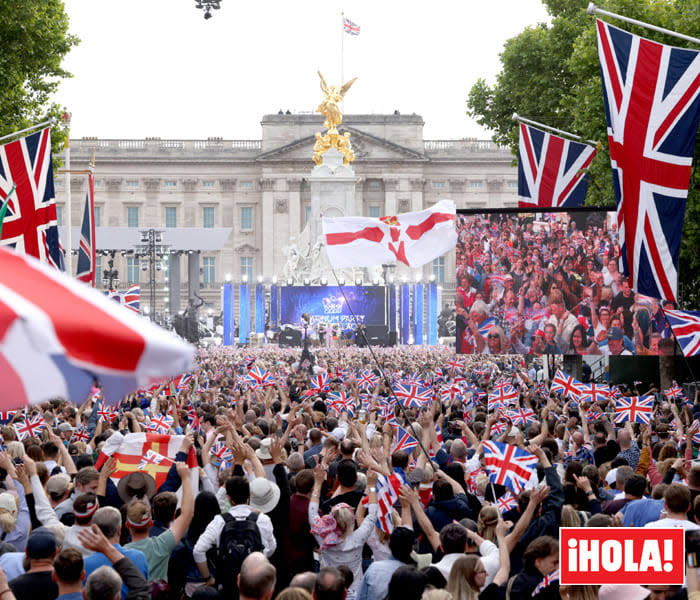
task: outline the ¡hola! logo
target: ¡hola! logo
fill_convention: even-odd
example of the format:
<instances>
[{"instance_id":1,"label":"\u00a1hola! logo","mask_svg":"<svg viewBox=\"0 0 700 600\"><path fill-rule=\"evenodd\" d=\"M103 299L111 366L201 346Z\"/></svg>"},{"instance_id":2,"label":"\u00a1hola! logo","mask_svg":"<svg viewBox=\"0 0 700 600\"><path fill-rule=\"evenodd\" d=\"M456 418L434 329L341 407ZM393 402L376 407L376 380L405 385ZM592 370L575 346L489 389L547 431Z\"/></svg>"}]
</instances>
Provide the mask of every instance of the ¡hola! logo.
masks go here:
<instances>
[{"instance_id":1,"label":"\u00a1hola! logo","mask_svg":"<svg viewBox=\"0 0 700 600\"><path fill-rule=\"evenodd\" d=\"M561 528L560 533L560 581L562 585L583 585L626 584L649 585L680 585L684 583L685 562L685 531L681 528L657 529L649 528Z\"/></svg>"}]
</instances>

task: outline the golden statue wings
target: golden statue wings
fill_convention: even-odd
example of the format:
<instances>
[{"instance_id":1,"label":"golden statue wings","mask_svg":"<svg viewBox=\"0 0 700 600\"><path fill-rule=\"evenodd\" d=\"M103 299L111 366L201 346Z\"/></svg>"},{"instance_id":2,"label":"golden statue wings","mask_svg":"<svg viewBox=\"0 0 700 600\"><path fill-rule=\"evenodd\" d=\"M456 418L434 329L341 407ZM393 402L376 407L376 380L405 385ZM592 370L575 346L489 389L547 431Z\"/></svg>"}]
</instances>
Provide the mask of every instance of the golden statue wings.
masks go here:
<instances>
[{"instance_id":1,"label":"golden statue wings","mask_svg":"<svg viewBox=\"0 0 700 600\"><path fill-rule=\"evenodd\" d=\"M319 70L320 86L324 96L323 101L316 110L325 116L324 127L330 131L335 132L337 127L342 121L342 113L339 106L345 95L357 78L354 78L342 85L339 89L335 86L329 86L322 75Z\"/></svg>"}]
</instances>

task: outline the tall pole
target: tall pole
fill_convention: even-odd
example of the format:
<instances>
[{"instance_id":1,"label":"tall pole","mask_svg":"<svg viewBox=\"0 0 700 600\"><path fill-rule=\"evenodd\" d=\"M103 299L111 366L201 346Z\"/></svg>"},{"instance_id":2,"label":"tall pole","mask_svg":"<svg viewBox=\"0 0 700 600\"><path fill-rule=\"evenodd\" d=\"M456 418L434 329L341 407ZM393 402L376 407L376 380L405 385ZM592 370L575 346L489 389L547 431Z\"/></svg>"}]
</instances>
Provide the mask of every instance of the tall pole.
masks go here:
<instances>
[{"instance_id":1,"label":"tall pole","mask_svg":"<svg viewBox=\"0 0 700 600\"><path fill-rule=\"evenodd\" d=\"M341 34L341 72L340 85L342 86L344 82L344 23L344 12L341 12L341 26L340 30Z\"/></svg>"},{"instance_id":2,"label":"tall pole","mask_svg":"<svg viewBox=\"0 0 700 600\"><path fill-rule=\"evenodd\" d=\"M73 278L72 259L72 233L71 212L70 161L70 135L71 113L64 108L62 118L66 135L65 150L64 154L65 158L65 188L66 192L64 216L64 224L66 227L66 237L65 260L66 272Z\"/></svg>"}]
</instances>

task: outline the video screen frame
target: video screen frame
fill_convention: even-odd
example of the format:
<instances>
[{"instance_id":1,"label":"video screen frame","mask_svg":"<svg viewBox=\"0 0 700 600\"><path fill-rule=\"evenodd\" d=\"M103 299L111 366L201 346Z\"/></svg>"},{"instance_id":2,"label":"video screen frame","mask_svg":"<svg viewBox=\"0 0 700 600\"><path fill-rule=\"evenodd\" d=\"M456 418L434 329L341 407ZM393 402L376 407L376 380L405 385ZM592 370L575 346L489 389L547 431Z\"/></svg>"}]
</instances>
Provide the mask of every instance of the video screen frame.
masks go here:
<instances>
[{"instance_id":1,"label":"video screen frame","mask_svg":"<svg viewBox=\"0 0 700 600\"><path fill-rule=\"evenodd\" d=\"M595 207L568 208L522 208L466 209L457 210L456 226L458 238L456 250L456 352L463 354L657 355L666 353L665 347L673 348L673 338L659 301L633 292L620 271L615 210Z\"/></svg>"}]
</instances>

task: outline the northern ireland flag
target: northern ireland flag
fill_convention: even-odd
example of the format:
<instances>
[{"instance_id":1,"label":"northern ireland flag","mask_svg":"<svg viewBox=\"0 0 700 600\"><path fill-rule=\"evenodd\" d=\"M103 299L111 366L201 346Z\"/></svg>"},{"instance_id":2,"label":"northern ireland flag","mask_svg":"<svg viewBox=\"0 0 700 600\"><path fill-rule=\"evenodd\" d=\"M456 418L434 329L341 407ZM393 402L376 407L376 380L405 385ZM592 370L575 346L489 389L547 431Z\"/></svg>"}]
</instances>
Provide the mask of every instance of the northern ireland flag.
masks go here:
<instances>
[{"instance_id":1,"label":"northern ireland flag","mask_svg":"<svg viewBox=\"0 0 700 600\"><path fill-rule=\"evenodd\" d=\"M91 390L95 379L100 382L105 400L113 403L141 386L146 386L164 377L188 371L193 368L194 348L171 333L118 307L101 293L31 257L0 247L0 372L2 376L3 389L0 399L0 409L8 410L41 403L59 397L78 403L83 401Z\"/></svg>"},{"instance_id":2,"label":"northern ireland flag","mask_svg":"<svg viewBox=\"0 0 700 600\"><path fill-rule=\"evenodd\" d=\"M454 248L457 238L455 223L456 208L452 200L442 200L427 210L379 218L359 217L323 218L322 225L328 258L334 268L357 267L370 267L380 264L401 262L411 267L419 267Z\"/></svg>"},{"instance_id":3,"label":"northern ireland flag","mask_svg":"<svg viewBox=\"0 0 700 600\"><path fill-rule=\"evenodd\" d=\"M185 436L150 433L131 433L123 435L117 431L106 441L96 463L96 468L100 469L109 457L113 456L117 462L116 468L111 478L116 482L123 477L138 470L144 471L153 477L156 482L156 489L162 486ZM190 448L187 459L188 466L195 474L198 466L194 449ZM154 460L144 461L144 458L157 455L169 460Z\"/></svg>"}]
</instances>

